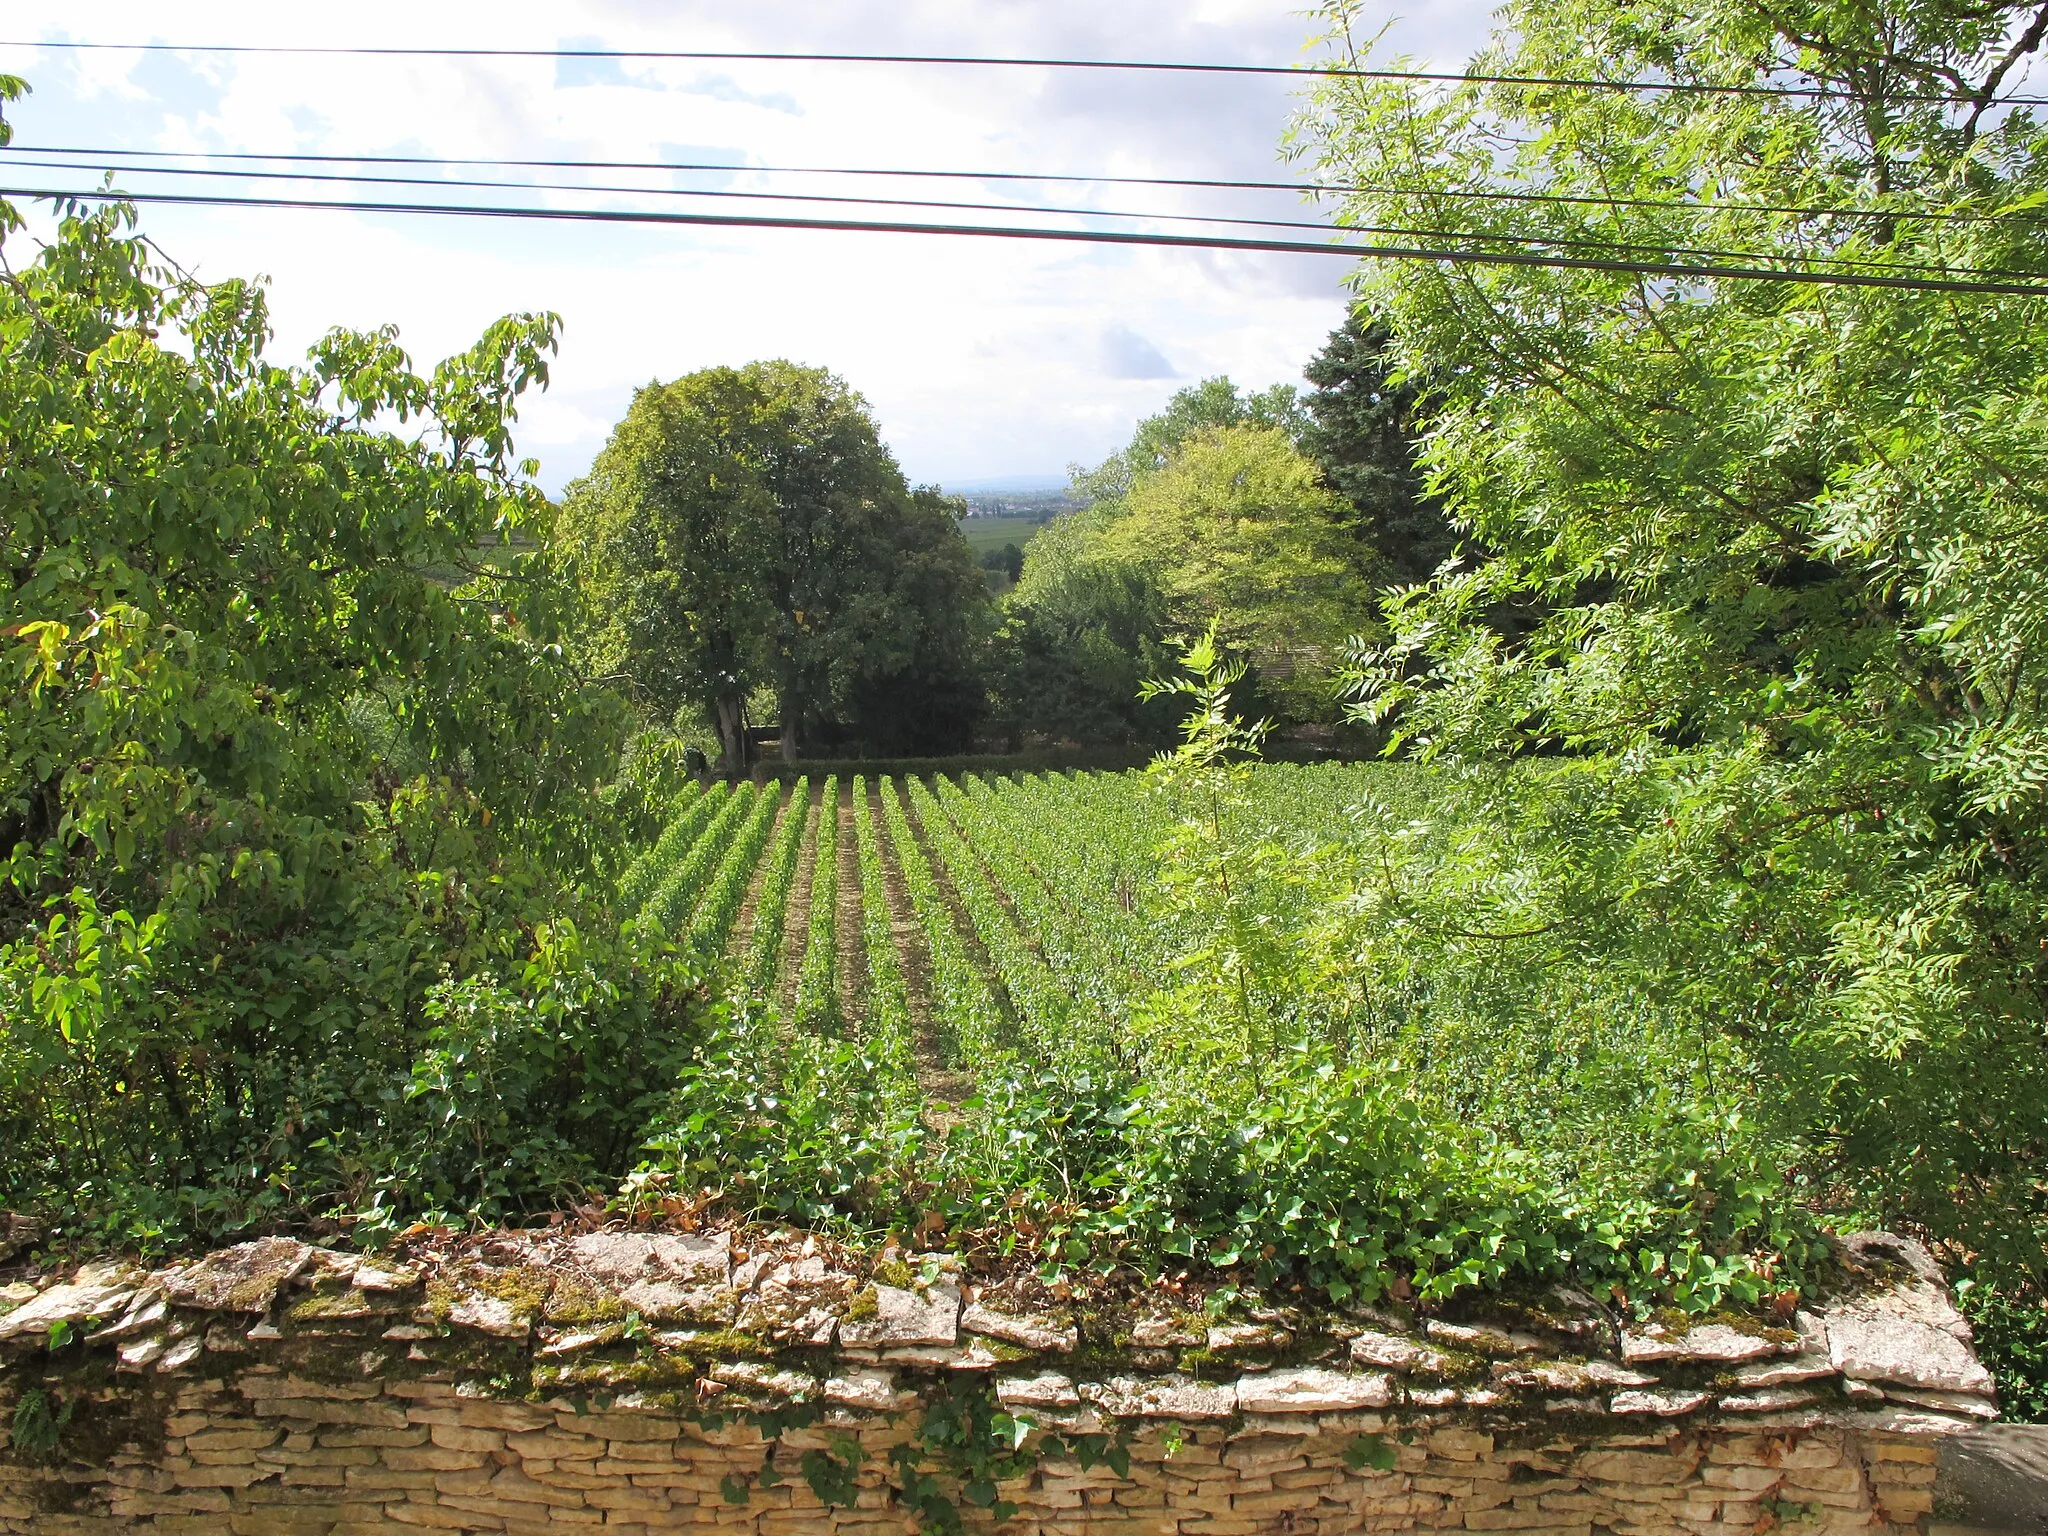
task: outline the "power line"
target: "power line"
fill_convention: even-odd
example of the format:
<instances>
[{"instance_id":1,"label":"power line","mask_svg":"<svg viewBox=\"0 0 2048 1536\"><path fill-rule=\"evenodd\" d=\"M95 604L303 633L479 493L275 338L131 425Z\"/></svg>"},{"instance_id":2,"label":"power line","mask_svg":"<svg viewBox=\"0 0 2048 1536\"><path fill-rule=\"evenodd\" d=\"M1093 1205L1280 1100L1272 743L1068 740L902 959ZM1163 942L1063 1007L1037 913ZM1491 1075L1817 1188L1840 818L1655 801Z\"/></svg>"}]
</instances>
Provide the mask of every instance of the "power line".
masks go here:
<instances>
[{"instance_id":1,"label":"power line","mask_svg":"<svg viewBox=\"0 0 2048 1536\"><path fill-rule=\"evenodd\" d=\"M807 203L1059 216L1322 231L1332 234L1360 234L1618 251L1658 251L1665 255L1724 261L1761 261L1775 259L1771 253L1619 239L1520 234L1489 230L1417 228L1412 226L1351 224L1062 206L817 194L622 186L553 182L510 182L460 178L396 177L338 173L175 167L131 167L140 175L388 186L429 187ZM1809 252L1800 259L1843 265L1966 276L2034 279L2044 274ZM35 161L37 169L97 170L102 167L90 161Z\"/></svg>"},{"instance_id":2,"label":"power line","mask_svg":"<svg viewBox=\"0 0 2048 1536\"><path fill-rule=\"evenodd\" d=\"M953 236L1314 255L1609 272L1656 277L1769 281L1801 284L2048 297L2048 281L2021 282L1672 263L1648 263L1608 258L1351 243L1321 243L1156 233L702 213L243 197L214 194L123 193L97 189L67 190L0 186L0 196L27 196L74 201L307 210L654 225L684 225Z\"/></svg>"},{"instance_id":3,"label":"power line","mask_svg":"<svg viewBox=\"0 0 2048 1536\"><path fill-rule=\"evenodd\" d=\"M1385 185L1208 178L1151 177L1028 172L855 167L743 165L711 162L437 157L425 156L141 150L99 147L15 145L3 153L135 159L197 159L244 162L581 170L627 170L963 180L1292 192L1297 194L1435 197L1470 201L1605 207L1688 212L1715 212L1927 222L1993 222L2013 219L2017 215L1889 208L1861 209L1823 206L1637 198L1614 195L1504 191L1499 189L1403 188Z\"/></svg>"},{"instance_id":4,"label":"power line","mask_svg":"<svg viewBox=\"0 0 2048 1536\"><path fill-rule=\"evenodd\" d=\"M1596 78L1500 75L1362 68L1328 64L1274 65L1170 61L920 54L838 53L783 51L443 47L137 43L133 44L70 41L12 42L0 46L70 50L260 55L641 61L763 62L1013 67L1265 77L1278 76L1491 85L1715 96L1751 96L1852 101L1864 99L1855 93L1823 87L1739 85L1672 81L1619 81ZM1924 93L1892 97L1897 101L1976 105L1976 95ZM1995 100L1997 105L2048 105L2048 97L2008 97Z\"/></svg>"}]
</instances>

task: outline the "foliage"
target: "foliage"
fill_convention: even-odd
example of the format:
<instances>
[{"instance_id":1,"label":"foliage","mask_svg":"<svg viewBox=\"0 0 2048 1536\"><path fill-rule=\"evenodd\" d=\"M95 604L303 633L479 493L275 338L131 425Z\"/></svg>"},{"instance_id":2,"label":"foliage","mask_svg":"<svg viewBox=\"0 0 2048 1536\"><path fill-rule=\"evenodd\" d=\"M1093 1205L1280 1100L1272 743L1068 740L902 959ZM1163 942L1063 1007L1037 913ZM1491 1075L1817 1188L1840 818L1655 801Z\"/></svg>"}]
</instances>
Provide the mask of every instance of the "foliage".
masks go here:
<instances>
[{"instance_id":1,"label":"foliage","mask_svg":"<svg viewBox=\"0 0 2048 1536\"><path fill-rule=\"evenodd\" d=\"M797 977L795 1012L797 1021L814 1030L831 1029L839 1020L837 935L839 847L839 778L834 774L824 783L814 838L814 859L809 901L809 921Z\"/></svg>"},{"instance_id":2,"label":"foliage","mask_svg":"<svg viewBox=\"0 0 2048 1536\"><path fill-rule=\"evenodd\" d=\"M1998 1379L2001 1416L2010 1421L2039 1424L2048 1423L2048 1306L2036 1297L2011 1293L1968 1281L1960 1288L1962 1309L1972 1324L1976 1349Z\"/></svg>"},{"instance_id":3,"label":"foliage","mask_svg":"<svg viewBox=\"0 0 2048 1536\"><path fill-rule=\"evenodd\" d=\"M1468 857L1460 843L1486 809L1516 814L1501 781L1460 784L1393 769L1294 769L1245 761L1256 734L1235 721L1222 658L1197 644L1187 742L1152 773L909 786L908 810L885 783L877 816L862 785L855 800L869 978L856 1045L807 1029L787 1038L746 1008L694 1067L657 1143L672 1177L721 1184L738 1208L880 1234L929 1219L1057 1266L1198 1264L1257 1283L1306 1282L1336 1295L1425 1297L1568 1274L1641 1308L1755 1303L1808 1282L1820 1250L1797 1144L1727 1087L1738 1066L1721 1046L1702 1056L1694 1019L1659 1014L1621 978L1590 974L1576 995L1547 985L1539 938L1504 939L1516 893L1492 890L1498 865ZM925 1127L877 853L886 827L931 961L932 1045L976 1087L939 1132ZM1441 865L1459 865L1466 883L1374 939L1376 887L1390 876L1405 895Z\"/></svg>"},{"instance_id":4,"label":"foliage","mask_svg":"<svg viewBox=\"0 0 2048 1536\"><path fill-rule=\"evenodd\" d=\"M1109 515L1093 508L1057 519L1035 536L1028 548L1019 584L1003 603L1002 622L990 640L983 669L992 703L993 722L1016 742L1026 735L1085 742L1162 740L1173 723L1139 707L1139 687L1145 677L1166 663L1164 603L1155 587L1133 568L1094 558L1094 544Z\"/></svg>"},{"instance_id":5,"label":"foliage","mask_svg":"<svg viewBox=\"0 0 2048 1536\"><path fill-rule=\"evenodd\" d=\"M925 1531L957 1533L965 1529L961 1513L924 1466L935 1460L961 1485L960 1499L1000 1524L1015 1515L1018 1507L999 1496L997 1483L1029 1475L1038 1458L1022 1449L1033 1428L1028 1419L1014 1416L999 1407L988 1382L940 1382L926 1397L916 1440L902 1443L891 1451L903 1504L923 1518Z\"/></svg>"},{"instance_id":6,"label":"foliage","mask_svg":"<svg viewBox=\"0 0 2048 1536\"><path fill-rule=\"evenodd\" d=\"M958 505L932 490L908 488L862 398L829 372L779 361L705 370L641 390L586 478L570 486L559 518L564 547L577 563L586 598L583 644L596 662L628 679L640 704L660 720L699 711L718 729L728 769L742 764L746 700L757 687L772 687L781 718L784 756L794 759L807 735L836 723L867 733L890 751L957 748L978 711L979 691L964 680L986 591L957 525Z\"/></svg>"},{"instance_id":7,"label":"foliage","mask_svg":"<svg viewBox=\"0 0 2048 1536\"><path fill-rule=\"evenodd\" d=\"M1302 400L1309 419L1299 436L1300 449L1317 464L1327 485L1352 503L1361 535L1378 557L1377 573L1383 581L1403 585L1427 579L1453 551L1458 535L1439 504L1428 495L1415 460L1422 415L1417 384L1393 376L1388 327L1355 307L1304 371L1313 388Z\"/></svg>"},{"instance_id":8,"label":"foliage","mask_svg":"<svg viewBox=\"0 0 2048 1536\"><path fill-rule=\"evenodd\" d=\"M788 902L811 813L810 780L806 775L795 780L784 801L782 817L762 880L757 900L745 973L749 989L759 996L773 992L787 935Z\"/></svg>"},{"instance_id":9,"label":"foliage","mask_svg":"<svg viewBox=\"0 0 2048 1536\"><path fill-rule=\"evenodd\" d=\"M1016 734L1039 733L1082 739L1166 740L1175 720L1169 709L1134 705L1143 679L1171 664L1168 636L1196 633L1214 623L1231 648L1256 660L1261 698L1290 720L1327 720L1335 715L1330 679L1347 638L1373 626L1372 549L1358 537L1348 504L1321 484L1316 467L1293 447L1287 432L1240 405L1234 412L1202 411L1203 391L1184 391L1167 413L1142 424L1119 464L1118 493L1054 523L1033 539L993 651L990 680L998 717ZM1203 424L1204 414L1241 417L1224 425ZM1226 381L1216 380L1225 401L1237 400Z\"/></svg>"},{"instance_id":10,"label":"foliage","mask_svg":"<svg viewBox=\"0 0 2048 1536\"><path fill-rule=\"evenodd\" d=\"M66 1399L53 1408L52 1395L43 1387L30 1387L22 1393L15 1406L9 1448L31 1464L54 1460L77 1406L76 1400Z\"/></svg>"},{"instance_id":11,"label":"foliage","mask_svg":"<svg viewBox=\"0 0 2048 1536\"><path fill-rule=\"evenodd\" d=\"M1360 274L1368 305L1390 327L1394 375L1431 381L1423 473L1452 516L1491 553L1396 604L1388 643L1360 647L1353 676L1360 709L1417 752L1449 761L1569 753L1570 769L1526 779L1516 811L1430 832L1462 855L1441 868L1407 864L1360 941L1433 971L1404 925L1421 913L1434 940L1497 927L1526 935L1476 945L1561 999L1598 974L1633 1010L1683 1023L1716 1103L1746 1105L1859 1220L1919 1223L2017 1306L2043 1295L2048 1078L2041 1028L2048 947L2048 743L2042 650L2048 529L2040 504L2048 319L2039 297L1558 269L1388 264ZM1473 247L1662 261L1684 252L1754 268L1912 278L2042 271L2047 164L2031 113L1993 104L2001 85L2041 41L2033 8L2013 5L1568 4L1511 4L1475 76L1669 79L1714 91L1602 92L1510 85L1341 82L1321 91L1297 136L1326 179L1355 186L1345 216L1359 224L1459 227ZM1482 617L1508 597L1542 605L1535 628L1508 644ZM1797 80L1822 94L1719 90ZM1357 11L1327 7L1341 34Z\"/></svg>"},{"instance_id":12,"label":"foliage","mask_svg":"<svg viewBox=\"0 0 2048 1536\"><path fill-rule=\"evenodd\" d=\"M624 1171L638 1099L684 1025L694 978L659 947L615 942L589 880L614 858L590 808L607 803L630 828L667 780L656 750L618 779L623 721L615 703L568 667L558 640L563 599L523 535L544 529L546 508L510 455L519 392L545 380L555 320L512 316L425 376L415 373L390 333L330 332L301 369L269 362L264 294L248 283L199 284L129 232L131 212L63 210L56 238L0 290L0 533L10 580L0 604L0 662L15 682L0 712L7 778L0 823L0 1203L47 1210L63 1238L91 1229L143 1240L375 1208L390 1217L448 1198L495 1211L547 1201L561 1186ZM478 1086L486 1078L547 1123L505 1118Z\"/></svg>"},{"instance_id":13,"label":"foliage","mask_svg":"<svg viewBox=\"0 0 2048 1536\"><path fill-rule=\"evenodd\" d=\"M1263 693L1293 719L1311 719L1332 712L1331 677L1347 637L1373 627L1374 597L1365 566L1370 554L1346 525L1347 505L1319 484L1314 466L1293 449L1276 428L1238 427L1200 431L1185 439L1160 469L1139 479L1091 549L1092 558L1141 573L1162 598L1168 632L1189 636L1207 629L1234 653L1256 659Z\"/></svg>"},{"instance_id":14,"label":"foliage","mask_svg":"<svg viewBox=\"0 0 2048 1536\"><path fill-rule=\"evenodd\" d=\"M1279 430L1292 442L1300 440L1308 424L1302 403L1293 385L1277 384L1258 392L1241 392L1227 377L1217 376L1175 392L1163 411L1140 421L1129 444L1091 470L1078 465L1070 466L1070 493L1085 504L1121 501L1142 478L1161 469L1184 442L1202 431L1241 426Z\"/></svg>"}]
</instances>

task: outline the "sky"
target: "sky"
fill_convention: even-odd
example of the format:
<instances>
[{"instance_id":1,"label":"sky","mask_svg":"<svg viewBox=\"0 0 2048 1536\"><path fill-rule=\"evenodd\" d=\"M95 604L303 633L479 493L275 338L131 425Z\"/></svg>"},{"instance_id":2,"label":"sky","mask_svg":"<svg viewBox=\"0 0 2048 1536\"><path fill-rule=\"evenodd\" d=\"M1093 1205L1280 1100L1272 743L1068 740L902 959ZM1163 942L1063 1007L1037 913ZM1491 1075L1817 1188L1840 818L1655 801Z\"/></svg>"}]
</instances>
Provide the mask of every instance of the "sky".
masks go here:
<instances>
[{"instance_id":1,"label":"sky","mask_svg":"<svg viewBox=\"0 0 2048 1536\"><path fill-rule=\"evenodd\" d=\"M77 0L0 24L0 71L27 77L34 95L10 109L18 146L688 162L735 166L727 174L526 172L661 187L846 192L848 182L766 176L744 166L829 166L1280 180L1291 82L1267 78L780 62L445 59L65 51L20 45L35 40L345 46L757 50L1300 62L1317 20L1271 0L570 0L310 7ZM1221 373L1248 387L1293 381L1344 313L1341 257L1110 247L888 234L439 219L335 212L152 207L143 227L204 278L268 277L278 357L295 359L327 328L391 325L421 365L463 347L501 313L547 309L563 317L562 347L547 392L524 405L518 442L551 493L586 469L638 386L705 367L779 356L832 369L864 394L911 479L954 486L1013 476L1051 477L1108 455L1178 387ZM1299 219L1317 216L1292 194L861 178L859 195L1009 199L1091 208ZM1412 0L1365 21L1386 28L1379 52L1455 68L1481 43L1490 6L1482 0ZM95 172L52 172L33 185L93 186ZM531 192L509 201L566 205L580 194ZM582 205L624 207L646 199L609 194Z\"/></svg>"}]
</instances>

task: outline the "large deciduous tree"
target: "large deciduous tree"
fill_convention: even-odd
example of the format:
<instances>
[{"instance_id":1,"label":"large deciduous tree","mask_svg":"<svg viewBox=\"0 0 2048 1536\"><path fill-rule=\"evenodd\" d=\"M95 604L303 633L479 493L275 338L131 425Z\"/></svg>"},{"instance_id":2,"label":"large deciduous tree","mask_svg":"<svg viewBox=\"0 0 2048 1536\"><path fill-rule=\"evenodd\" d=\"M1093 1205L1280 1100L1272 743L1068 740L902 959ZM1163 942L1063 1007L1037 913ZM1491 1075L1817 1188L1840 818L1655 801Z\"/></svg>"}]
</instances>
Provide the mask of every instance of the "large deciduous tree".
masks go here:
<instances>
[{"instance_id":1,"label":"large deciduous tree","mask_svg":"<svg viewBox=\"0 0 2048 1536\"><path fill-rule=\"evenodd\" d=\"M1096 542L1095 558L1141 573L1160 595L1170 630L1185 636L1212 630L1226 646L1258 666L1264 693L1296 720L1328 719L1336 710L1332 675L1347 639L1372 626L1374 605L1368 551L1353 532L1351 506L1321 484L1315 465L1294 450L1278 427L1238 426L1198 430L1175 448L1157 471L1139 478Z\"/></svg>"},{"instance_id":2,"label":"large deciduous tree","mask_svg":"<svg viewBox=\"0 0 2048 1536\"><path fill-rule=\"evenodd\" d=\"M965 671L985 590L957 524L957 504L907 485L863 399L828 371L774 361L709 369L641 390L586 478L569 488L560 519L565 548L581 558L595 652L663 717L694 707L717 729L728 769L742 763L745 700L762 687L776 697L784 758L794 759L814 732L850 728L876 738L930 737L933 728L959 746L978 711Z\"/></svg>"},{"instance_id":3,"label":"large deciduous tree","mask_svg":"<svg viewBox=\"0 0 2048 1536\"><path fill-rule=\"evenodd\" d=\"M1128 445L1092 470L1073 469L1073 490L1088 504L1038 533L1028 546L1019 585L1004 600L1005 621L991 650L991 688L998 717L1012 732L1091 740L1166 740L1174 729L1174 701L1138 699L1139 685L1176 665L1172 639L1201 633L1213 623L1226 646L1257 663L1256 699L1294 722L1328 720L1334 712L1333 674L1346 638L1373 627L1375 553L1354 509L1320 482L1317 467L1294 446L1312 425L1291 385L1246 394L1223 377L1178 390L1162 411L1139 422Z\"/></svg>"}]
</instances>

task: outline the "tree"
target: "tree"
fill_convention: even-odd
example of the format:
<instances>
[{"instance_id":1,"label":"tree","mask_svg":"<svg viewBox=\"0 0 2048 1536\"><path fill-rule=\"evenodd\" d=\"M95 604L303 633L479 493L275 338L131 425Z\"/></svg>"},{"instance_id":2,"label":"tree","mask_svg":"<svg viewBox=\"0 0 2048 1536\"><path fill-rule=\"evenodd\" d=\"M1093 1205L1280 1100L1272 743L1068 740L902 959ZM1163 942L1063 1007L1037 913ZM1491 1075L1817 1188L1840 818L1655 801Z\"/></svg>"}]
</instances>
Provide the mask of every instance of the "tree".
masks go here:
<instances>
[{"instance_id":1,"label":"tree","mask_svg":"<svg viewBox=\"0 0 2048 1536\"><path fill-rule=\"evenodd\" d=\"M743 764L746 697L762 676L764 643L774 619L765 573L775 558L773 494L755 459L760 394L736 370L720 369L640 389L586 478L569 486L558 521L562 551L576 562L587 595L589 647L599 668L630 678L640 702L665 721L690 708L700 710L717 732L726 769Z\"/></svg>"},{"instance_id":2,"label":"tree","mask_svg":"<svg viewBox=\"0 0 2048 1536\"><path fill-rule=\"evenodd\" d=\"M1123 513L1106 523L1093 557L1140 572L1163 599L1167 629L1182 636L1208 632L1229 650L1256 663L1265 693L1295 720L1330 718L1336 707L1331 680L1346 641L1375 624L1369 550L1354 532L1350 506L1322 485L1315 466L1295 451L1278 427L1241 426L1199 429L1175 446L1160 469L1139 479L1126 496Z\"/></svg>"},{"instance_id":3,"label":"tree","mask_svg":"<svg viewBox=\"0 0 2048 1536\"><path fill-rule=\"evenodd\" d=\"M1678 89L1639 92L1486 84L1331 83L1298 129L1326 180L1385 190L1349 194L1349 222L1461 229L1468 249L1882 279L1882 287L1526 266L1383 264L1361 275L1399 374L1430 379L1434 407L1421 465L1450 512L1493 552L1395 604L1390 642L1362 650L1354 679L1365 709L1411 749L1467 761L1553 752L1587 765L1571 796L1535 797L1518 824L1467 838L1499 860L1495 888L1528 896L1521 910L1458 928L1538 933L1558 991L1589 975L1698 1032L1706 1104L1772 1119L1806 1177L1837 1181L1875 1215L1917 1221L2038 1297L2048 1216L2040 1195L2048 1080L2040 1023L2048 992L2048 524L2039 490L2047 470L2048 306L2036 295L1916 289L1913 282L2044 271L2048 169L2031 116L1996 99L2044 31L2033 5L1520 2L1474 76L1668 81ZM1519 593L1542 603L1540 621L1510 646L1483 622L1489 607ZM1329 6L1341 43L1354 6Z\"/></svg>"},{"instance_id":4,"label":"tree","mask_svg":"<svg viewBox=\"0 0 2048 1536\"><path fill-rule=\"evenodd\" d=\"M979 562L981 568L1000 580L1012 585L1021 577L1024 560L1023 548L1013 541L1006 543L998 549L986 550L981 556Z\"/></svg>"},{"instance_id":5,"label":"tree","mask_svg":"<svg viewBox=\"0 0 2048 1536\"><path fill-rule=\"evenodd\" d=\"M1162 467L1174 448L1200 429L1248 425L1281 429L1291 440L1300 440L1308 420L1294 386L1278 383L1262 391L1243 393L1225 376L1217 376L1175 392L1163 411L1140 421L1128 446L1092 469L1070 465L1071 492L1085 502L1119 501L1141 477Z\"/></svg>"},{"instance_id":6,"label":"tree","mask_svg":"<svg viewBox=\"0 0 2048 1536\"><path fill-rule=\"evenodd\" d=\"M595 888L608 856L589 810L618 764L623 712L567 664L559 641L564 603L544 560L545 505L511 450L518 396L546 379L557 323L551 315L510 316L423 376L388 332L329 332L301 368L266 359L267 306L258 284L197 282L135 234L133 209L60 206L57 234L0 288L0 662L10 680L0 718L0 1204L54 1206L60 1222L153 1236L338 1210L508 1209L610 1168L636 1145L636 1104L681 1045L688 984L656 948L621 941ZM543 1128L460 1087L484 1065L507 1096L558 1106L562 1124ZM0 232L20 228L14 208L0 203Z\"/></svg>"},{"instance_id":7,"label":"tree","mask_svg":"<svg viewBox=\"0 0 2048 1536\"><path fill-rule=\"evenodd\" d=\"M882 528L865 578L844 611L828 680L828 716L840 731L886 755L938 755L966 751L986 707L986 688L979 670L979 648L991 618L987 591L959 525L961 502L927 486L915 489Z\"/></svg>"},{"instance_id":8,"label":"tree","mask_svg":"<svg viewBox=\"0 0 2048 1536\"><path fill-rule=\"evenodd\" d=\"M569 487L561 517L565 545L579 559L591 617L587 644L604 665L630 680L642 702L664 718L692 706L716 727L728 771L744 762L744 701L757 687L773 689L780 715L783 756L794 760L806 739L852 712L867 730L896 731L887 711L929 707L919 689L949 689L972 644L966 637L986 593L957 524L957 503L907 486L861 397L827 371L776 361L703 371L640 391L587 478Z\"/></svg>"},{"instance_id":9,"label":"tree","mask_svg":"<svg viewBox=\"0 0 2048 1536\"><path fill-rule=\"evenodd\" d=\"M1299 437L1301 449L1319 465L1327 485L1348 499L1357 512L1359 529L1379 554L1384 580L1405 585L1424 580L1451 554L1459 537L1439 503L1428 495L1416 465L1419 391L1415 383L1391 377L1388 327L1357 306L1304 371L1314 389L1302 400L1309 418Z\"/></svg>"},{"instance_id":10,"label":"tree","mask_svg":"<svg viewBox=\"0 0 2048 1536\"><path fill-rule=\"evenodd\" d=\"M1138 693L1143 682L1170 665L1172 654L1163 641L1166 618L1162 596L1144 572L1124 562L1101 558L1099 544L1113 509L1096 505L1055 519L1030 540L1019 585L1003 600L1003 622L992 637L985 666L997 722L1013 741L1028 735L1086 742L1163 741L1170 736L1173 722L1161 707L1144 705Z\"/></svg>"}]
</instances>

